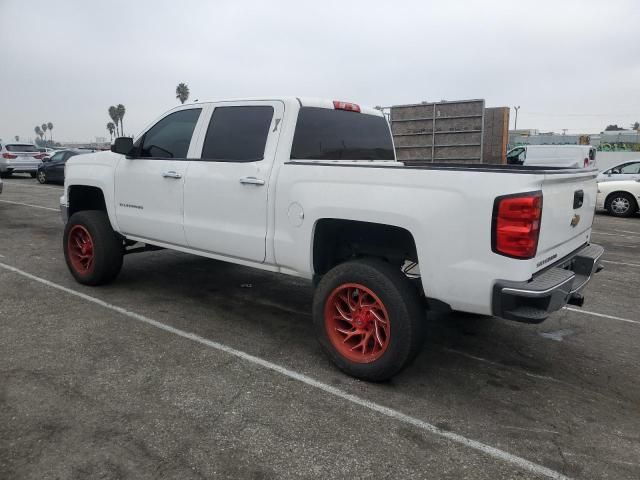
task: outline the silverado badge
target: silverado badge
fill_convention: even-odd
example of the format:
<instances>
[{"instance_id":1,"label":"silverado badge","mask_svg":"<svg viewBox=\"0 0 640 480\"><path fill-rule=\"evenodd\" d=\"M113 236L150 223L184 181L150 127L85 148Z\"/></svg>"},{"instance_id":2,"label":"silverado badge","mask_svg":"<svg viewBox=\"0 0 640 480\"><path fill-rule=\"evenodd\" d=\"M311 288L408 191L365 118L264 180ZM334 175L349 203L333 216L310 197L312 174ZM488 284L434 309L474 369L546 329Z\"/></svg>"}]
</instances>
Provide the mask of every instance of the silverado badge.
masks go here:
<instances>
[{"instance_id":1,"label":"silverado badge","mask_svg":"<svg viewBox=\"0 0 640 480\"><path fill-rule=\"evenodd\" d=\"M580 215L576 214L574 214L574 215L570 223L570 224L572 227L576 227L580 221Z\"/></svg>"}]
</instances>

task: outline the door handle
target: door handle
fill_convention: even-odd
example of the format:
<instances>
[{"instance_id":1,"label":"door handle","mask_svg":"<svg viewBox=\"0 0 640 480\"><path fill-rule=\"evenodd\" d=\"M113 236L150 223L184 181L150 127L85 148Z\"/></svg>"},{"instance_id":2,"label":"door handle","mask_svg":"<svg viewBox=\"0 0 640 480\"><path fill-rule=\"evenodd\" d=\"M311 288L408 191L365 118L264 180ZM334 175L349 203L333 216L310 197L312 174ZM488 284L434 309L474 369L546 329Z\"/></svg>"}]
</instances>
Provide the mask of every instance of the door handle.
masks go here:
<instances>
[{"instance_id":1,"label":"door handle","mask_svg":"<svg viewBox=\"0 0 640 480\"><path fill-rule=\"evenodd\" d=\"M259 179L255 177L249 176L251 177L244 177L240 178L240 183L245 184L247 184L261 186L265 184L265 180Z\"/></svg>"},{"instance_id":2,"label":"door handle","mask_svg":"<svg viewBox=\"0 0 640 480\"><path fill-rule=\"evenodd\" d=\"M169 171L167 172L163 172L162 175L165 178L181 179L182 175L174 171Z\"/></svg>"}]
</instances>

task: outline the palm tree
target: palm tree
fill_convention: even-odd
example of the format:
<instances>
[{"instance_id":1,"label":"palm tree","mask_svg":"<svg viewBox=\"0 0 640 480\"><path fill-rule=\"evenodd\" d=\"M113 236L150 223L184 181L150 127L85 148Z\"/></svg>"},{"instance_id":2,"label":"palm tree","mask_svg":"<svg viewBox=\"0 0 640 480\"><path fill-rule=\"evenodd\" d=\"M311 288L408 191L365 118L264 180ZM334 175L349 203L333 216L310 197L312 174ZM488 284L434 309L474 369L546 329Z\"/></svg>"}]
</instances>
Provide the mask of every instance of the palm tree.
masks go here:
<instances>
[{"instance_id":1,"label":"palm tree","mask_svg":"<svg viewBox=\"0 0 640 480\"><path fill-rule=\"evenodd\" d=\"M110 134L111 140L113 140L113 135L116 129L116 127L114 123L112 122L108 122L106 125L106 127Z\"/></svg>"},{"instance_id":2,"label":"palm tree","mask_svg":"<svg viewBox=\"0 0 640 480\"><path fill-rule=\"evenodd\" d=\"M118 119L120 122L120 131L122 136L124 136L123 123L122 121L124 116L126 112L125 106L122 104L118 104L116 108Z\"/></svg>"},{"instance_id":3,"label":"palm tree","mask_svg":"<svg viewBox=\"0 0 640 480\"><path fill-rule=\"evenodd\" d=\"M176 98L179 99L182 104L184 104L187 99L188 99L190 92L187 84L183 83L179 83L177 87L176 88Z\"/></svg>"},{"instance_id":4,"label":"palm tree","mask_svg":"<svg viewBox=\"0 0 640 480\"><path fill-rule=\"evenodd\" d=\"M40 144L42 141L42 137L44 134L44 132L42 131L40 126L36 126L34 129L34 131L40 138ZM37 141L36 143L38 143Z\"/></svg>"},{"instance_id":5,"label":"palm tree","mask_svg":"<svg viewBox=\"0 0 640 480\"><path fill-rule=\"evenodd\" d=\"M14 137L16 142L19 142L20 140L20 139L19 135L17 135Z\"/></svg>"},{"instance_id":6,"label":"palm tree","mask_svg":"<svg viewBox=\"0 0 640 480\"><path fill-rule=\"evenodd\" d=\"M52 122L48 122L47 125L48 129L50 133L50 138L51 142L53 142L52 137L52 132L54 125L53 126Z\"/></svg>"},{"instance_id":7,"label":"palm tree","mask_svg":"<svg viewBox=\"0 0 640 480\"><path fill-rule=\"evenodd\" d=\"M110 117L114 123L115 127L116 136L121 136L119 135L118 126L118 115L117 108L114 106L110 106L108 110L108 113Z\"/></svg>"},{"instance_id":8,"label":"palm tree","mask_svg":"<svg viewBox=\"0 0 640 480\"><path fill-rule=\"evenodd\" d=\"M47 124L45 123L44 122L41 126L41 128L43 132L43 136L46 136L46 132L48 128ZM46 138L45 140L45 145L46 143Z\"/></svg>"}]
</instances>

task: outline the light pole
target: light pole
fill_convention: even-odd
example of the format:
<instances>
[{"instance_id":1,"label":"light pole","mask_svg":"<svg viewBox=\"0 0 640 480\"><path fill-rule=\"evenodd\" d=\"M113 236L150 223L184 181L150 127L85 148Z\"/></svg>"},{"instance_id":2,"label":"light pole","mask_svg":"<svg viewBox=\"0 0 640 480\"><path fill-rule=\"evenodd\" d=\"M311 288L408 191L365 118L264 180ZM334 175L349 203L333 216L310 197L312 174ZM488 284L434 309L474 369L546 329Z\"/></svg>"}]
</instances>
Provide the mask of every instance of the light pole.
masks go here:
<instances>
[{"instance_id":1,"label":"light pole","mask_svg":"<svg viewBox=\"0 0 640 480\"><path fill-rule=\"evenodd\" d=\"M520 108L520 106L514 106L515 113L514 130L517 130L517 125L518 111Z\"/></svg>"}]
</instances>

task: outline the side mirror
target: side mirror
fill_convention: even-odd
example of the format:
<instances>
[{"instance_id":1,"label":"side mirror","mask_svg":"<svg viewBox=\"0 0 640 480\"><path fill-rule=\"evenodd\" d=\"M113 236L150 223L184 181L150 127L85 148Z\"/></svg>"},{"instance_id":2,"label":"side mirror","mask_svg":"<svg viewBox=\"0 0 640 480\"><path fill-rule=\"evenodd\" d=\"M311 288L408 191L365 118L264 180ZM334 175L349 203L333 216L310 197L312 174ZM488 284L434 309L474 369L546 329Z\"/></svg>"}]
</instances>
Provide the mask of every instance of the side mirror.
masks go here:
<instances>
[{"instance_id":1,"label":"side mirror","mask_svg":"<svg viewBox=\"0 0 640 480\"><path fill-rule=\"evenodd\" d=\"M117 137L111 147L112 152L128 156L132 154L134 147L133 143L133 139L129 137Z\"/></svg>"},{"instance_id":2,"label":"side mirror","mask_svg":"<svg viewBox=\"0 0 640 480\"><path fill-rule=\"evenodd\" d=\"M612 172L610 170L608 173L607 171L607 176L610 177L612 176Z\"/></svg>"}]
</instances>

